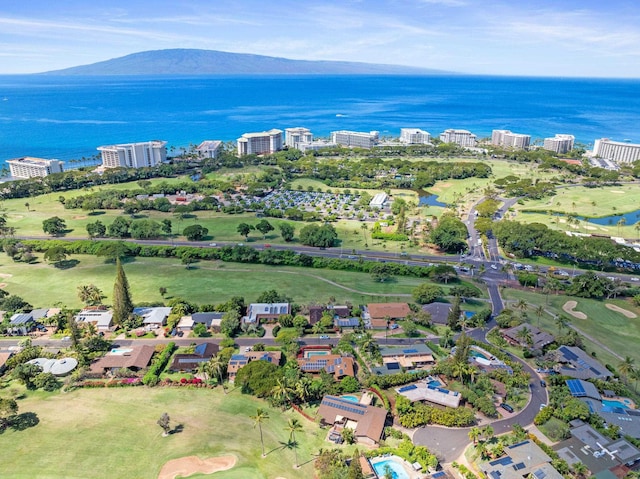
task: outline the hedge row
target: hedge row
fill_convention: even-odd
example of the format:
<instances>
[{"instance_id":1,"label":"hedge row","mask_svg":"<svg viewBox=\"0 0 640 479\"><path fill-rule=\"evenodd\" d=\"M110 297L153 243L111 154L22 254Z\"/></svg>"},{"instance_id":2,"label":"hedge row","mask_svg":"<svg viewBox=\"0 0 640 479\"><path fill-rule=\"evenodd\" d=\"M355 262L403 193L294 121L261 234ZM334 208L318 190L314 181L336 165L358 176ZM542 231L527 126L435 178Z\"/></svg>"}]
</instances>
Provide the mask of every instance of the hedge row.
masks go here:
<instances>
[{"instance_id":1,"label":"hedge row","mask_svg":"<svg viewBox=\"0 0 640 479\"><path fill-rule=\"evenodd\" d=\"M175 342L170 342L160 354L153 361L147 372L143 378L143 384L150 386L155 386L159 381L159 376L164 370L175 348Z\"/></svg>"}]
</instances>

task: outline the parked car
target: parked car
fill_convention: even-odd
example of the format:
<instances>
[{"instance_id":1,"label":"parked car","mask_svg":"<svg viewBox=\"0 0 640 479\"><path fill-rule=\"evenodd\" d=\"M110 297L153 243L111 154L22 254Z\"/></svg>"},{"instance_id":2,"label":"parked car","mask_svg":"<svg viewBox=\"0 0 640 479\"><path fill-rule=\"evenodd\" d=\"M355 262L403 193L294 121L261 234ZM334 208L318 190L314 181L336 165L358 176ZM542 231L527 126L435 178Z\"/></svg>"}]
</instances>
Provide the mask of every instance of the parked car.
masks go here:
<instances>
[{"instance_id":1,"label":"parked car","mask_svg":"<svg viewBox=\"0 0 640 479\"><path fill-rule=\"evenodd\" d=\"M215 243L209 243L209 246L214 247L218 246L217 245L217 243L213 242Z\"/></svg>"},{"instance_id":2,"label":"parked car","mask_svg":"<svg viewBox=\"0 0 640 479\"><path fill-rule=\"evenodd\" d=\"M319 339L328 339L331 338L327 335L321 335L320 334Z\"/></svg>"},{"instance_id":3,"label":"parked car","mask_svg":"<svg viewBox=\"0 0 640 479\"><path fill-rule=\"evenodd\" d=\"M390 329L398 329L399 327L399 325L397 324L391 324L390 327Z\"/></svg>"},{"instance_id":4,"label":"parked car","mask_svg":"<svg viewBox=\"0 0 640 479\"><path fill-rule=\"evenodd\" d=\"M510 413L513 413L514 411L513 407L506 403L501 403L500 406L501 408Z\"/></svg>"},{"instance_id":5,"label":"parked car","mask_svg":"<svg viewBox=\"0 0 640 479\"><path fill-rule=\"evenodd\" d=\"M539 410L541 411L547 406L545 405L547 404L543 403L541 404L540 405Z\"/></svg>"},{"instance_id":6,"label":"parked car","mask_svg":"<svg viewBox=\"0 0 640 479\"><path fill-rule=\"evenodd\" d=\"M546 388L546 381L542 380L540 380L540 386L544 388L545 386Z\"/></svg>"}]
</instances>

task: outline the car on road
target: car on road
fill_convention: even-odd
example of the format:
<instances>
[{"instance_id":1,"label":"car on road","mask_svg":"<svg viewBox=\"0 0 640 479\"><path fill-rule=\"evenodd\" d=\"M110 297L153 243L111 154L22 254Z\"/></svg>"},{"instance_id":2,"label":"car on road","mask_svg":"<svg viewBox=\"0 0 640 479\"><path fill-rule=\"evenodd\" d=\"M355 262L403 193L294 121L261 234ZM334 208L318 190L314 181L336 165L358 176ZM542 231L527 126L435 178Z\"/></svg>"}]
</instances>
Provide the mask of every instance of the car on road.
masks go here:
<instances>
[{"instance_id":1,"label":"car on road","mask_svg":"<svg viewBox=\"0 0 640 479\"><path fill-rule=\"evenodd\" d=\"M264 244L264 246L262 247L267 248L271 248L271 244Z\"/></svg>"},{"instance_id":2,"label":"car on road","mask_svg":"<svg viewBox=\"0 0 640 479\"><path fill-rule=\"evenodd\" d=\"M244 246L244 243L237 243L237 246Z\"/></svg>"},{"instance_id":3,"label":"car on road","mask_svg":"<svg viewBox=\"0 0 640 479\"><path fill-rule=\"evenodd\" d=\"M404 256L404 257L408 256L408 253L406 252L402 252L401 251L400 256Z\"/></svg>"},{"instance_id":4,"label":"car on road","mask_svg":"<svg viewBox=\"0 0 640 479\"><path fill-rule=\"evenodd\" d=\"M217 243L213 242L215 243L209 243L209 246L214 247L218 246L217 245Z\"/></svg>"},{"instance_id":5,"label":"car on road","mask_svg":"<svg viewBox=\"0 0 640 479\"><path fill-rule=\"evenodd\" d=\"M331 338L327 335L321 335L320 334L319 339L329 339Z\"/></svg>"},{"instance_id":6,"label":"car on road","mask_svg":"<svg viewBox=\"0 0 640 479\"><path fill-rule=\"evenodd\" d=\"M352 255L348 255L347 258L350 259L356 259L356 256Z\"/></svg>"},{"instance_id":7,"label":"car on road","mask_svg":"<svg viewBox=\"0 0 640 479\"><path fill-rule=\"evenodd\" d=\"M490 265L491 269L496 270L498 269L496 265L494 264L492 264Z\"/></svg>"},{"instance_id":8,"label":"car on road","mask_svg":"<svg viewBox=\"0 0 640 479\"><path fill-rule=\"evenodd\" d=\"M506 403L501 403L500 406L501 408L510 413L513 413L514 411L513 407Z\"/></svg>"},{"instance_id":9,"label":"car on road","mask_svg":"<svg viewBox=\"0 0 640 479\"><path fill-rule=\"evenodd\" d=\"M65 341L70 341L71 337L70 339L70 336L66 336L61 339L61 340L67 342Z\"/></svg>"},{"instance_id":10,"label":"car on road","mask_svg":"<svg viewBox=\"0 0 640 479\"><path fill-rule=\"evenodd\" d=\"M636 282L640 281L640 278L636 277L632 277L630 280L634 282Z\"/></svg>"},{"instance_id":11,"label":"car on road","mask_svg":"<svg viewBox=\"0 0 640 479\"><path fill-rule=\"evenodd\" d=\"M542 380L540 380L540 386L544 388L545 386L546 388L546 381Z\"/></svg>"},{"instance_id":12,"label":"car on road","mask_svg":"<svg viewBox=\"0 0 640 479\"><path fill-rule=\"evenodd\" d=\"M547 404L543 403L541 404L540 405L539 410L541 411L547 406L545 405Z\"/></svg>"}]
</instances>

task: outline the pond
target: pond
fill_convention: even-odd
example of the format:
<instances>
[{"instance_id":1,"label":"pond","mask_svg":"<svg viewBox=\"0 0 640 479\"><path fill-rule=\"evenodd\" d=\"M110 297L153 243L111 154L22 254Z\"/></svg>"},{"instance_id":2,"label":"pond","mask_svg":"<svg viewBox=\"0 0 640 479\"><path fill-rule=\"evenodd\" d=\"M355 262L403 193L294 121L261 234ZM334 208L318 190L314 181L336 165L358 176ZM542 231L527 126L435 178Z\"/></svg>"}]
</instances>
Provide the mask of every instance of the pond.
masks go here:
<instances>
[{"instance_id":1,"label":"pond","mask_svg":"<svg viewBox=\"0 0 640 479\"><path fill-rule=\"evenodd\" d=\"M419 195L419 206L428 206L447 207L448 205L439 201L437 195L431 194L425 191L418 191Z\"/></svg>"},{"instance_id":2,"label":"pond","mask_svg":"<svg viewBox=\"0 0 640 479\"><path fill-rule=\"evenodd\" d=\"M616 226L620 220L624 218L626 226L630 226L635 224L640 221L640 209L634 211L622 214L611 215L602 217L592 218L580 216L575 216L578 220L582 221L603 226ZM533 213L544 214L544 211L528 211L524 213ZM568 215L560 213L554 213L554 216L568 217Z\"/></svg>"}]
</instances>

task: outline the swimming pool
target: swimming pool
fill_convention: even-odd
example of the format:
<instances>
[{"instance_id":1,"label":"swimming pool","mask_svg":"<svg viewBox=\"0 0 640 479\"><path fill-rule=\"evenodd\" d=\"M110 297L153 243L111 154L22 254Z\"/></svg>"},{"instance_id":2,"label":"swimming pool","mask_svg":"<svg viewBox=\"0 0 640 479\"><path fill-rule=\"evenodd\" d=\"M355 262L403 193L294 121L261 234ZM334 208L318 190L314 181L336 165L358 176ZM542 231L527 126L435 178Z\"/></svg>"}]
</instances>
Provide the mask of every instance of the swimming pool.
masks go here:
<instances>
[{"instance_id":1,"label":"swimming pool","mask_svg":"<svg viewBox=\"0 0 640 479\"><path fill-rule=\"evenodd\" d=\"M343 395L345 396L341 396L341 398L351 402L357 403L359 402L359 398L355 396L351 395Z\"/></svg>"},{"instance_id":2,"label":"swimming pool","mask_svg":"<svg viewBox=\"0 0 640 479\"><path fill-rule=\"evenodd\" d=\"M308 358L316 356L322 356L327 355L330 353L327 351L306 351L305 354L306 358Z\"/></svg>"},{"instance_id":3,"label":"swimming pool","mask_svg":"<svg viewBox=\"0 0 640 479\"><path fill-rule=\"evenodd\" d=\"M610 400L602 399L602 405L611 408L616 408L629 409L629 405L617 400Z\"/></svg>"},{"instance_id":4,"label":"swimming pool","mask_svg":"<svg viewBox=\"0 0 640 479\"><path fill-rule=\"evenodd\" d=\"M470 352L470 356L480 358L489 359L486 355L480 352L473 349L471 349Z\"/></svg>"},{"instance_id":5,"label":"swimming pool","mask_svg":"<svg viewBox=\"0 0 640 479\"><path fill-rule=\"evenodd\" d=\"M133 351L133 349L129 348L115 348L110 351L110 353L116 355L123 355L127 353L129 353Z\"/></svg>"},{"instance_id":6,"label":"swimming pool","mask_svg":"<svg viewBox=\"0 0 640 479\"><path fill-rule=\"evenodd\" d=\"M437 387L442 386L442 383L438 380L431 380L427 382L427 385L430 386Z\"/></svg>"},{"instance_id":7,"label":"swimming pool","mask_svg":"<svg viewBox=\"0 0 640 479\"><path fill-rule=\"evenodd\" d=\"M473 317L476 313L471 311L463 311L463 313L467 319L469 319Z\"/></svg>"},{"instance_id":8,"label":"swimming pool","mask_svg":"<svg viewBox=\"0 0 640 479\"><path fill-rule=\"evenodd\" d=\"M392 479L411 479L407 473L402 465L393 459L387 459L380 462L372 463L373 468L379 477L383 477L387 471L387 467L391 474Z\"/></svg>"}]
</instances>

